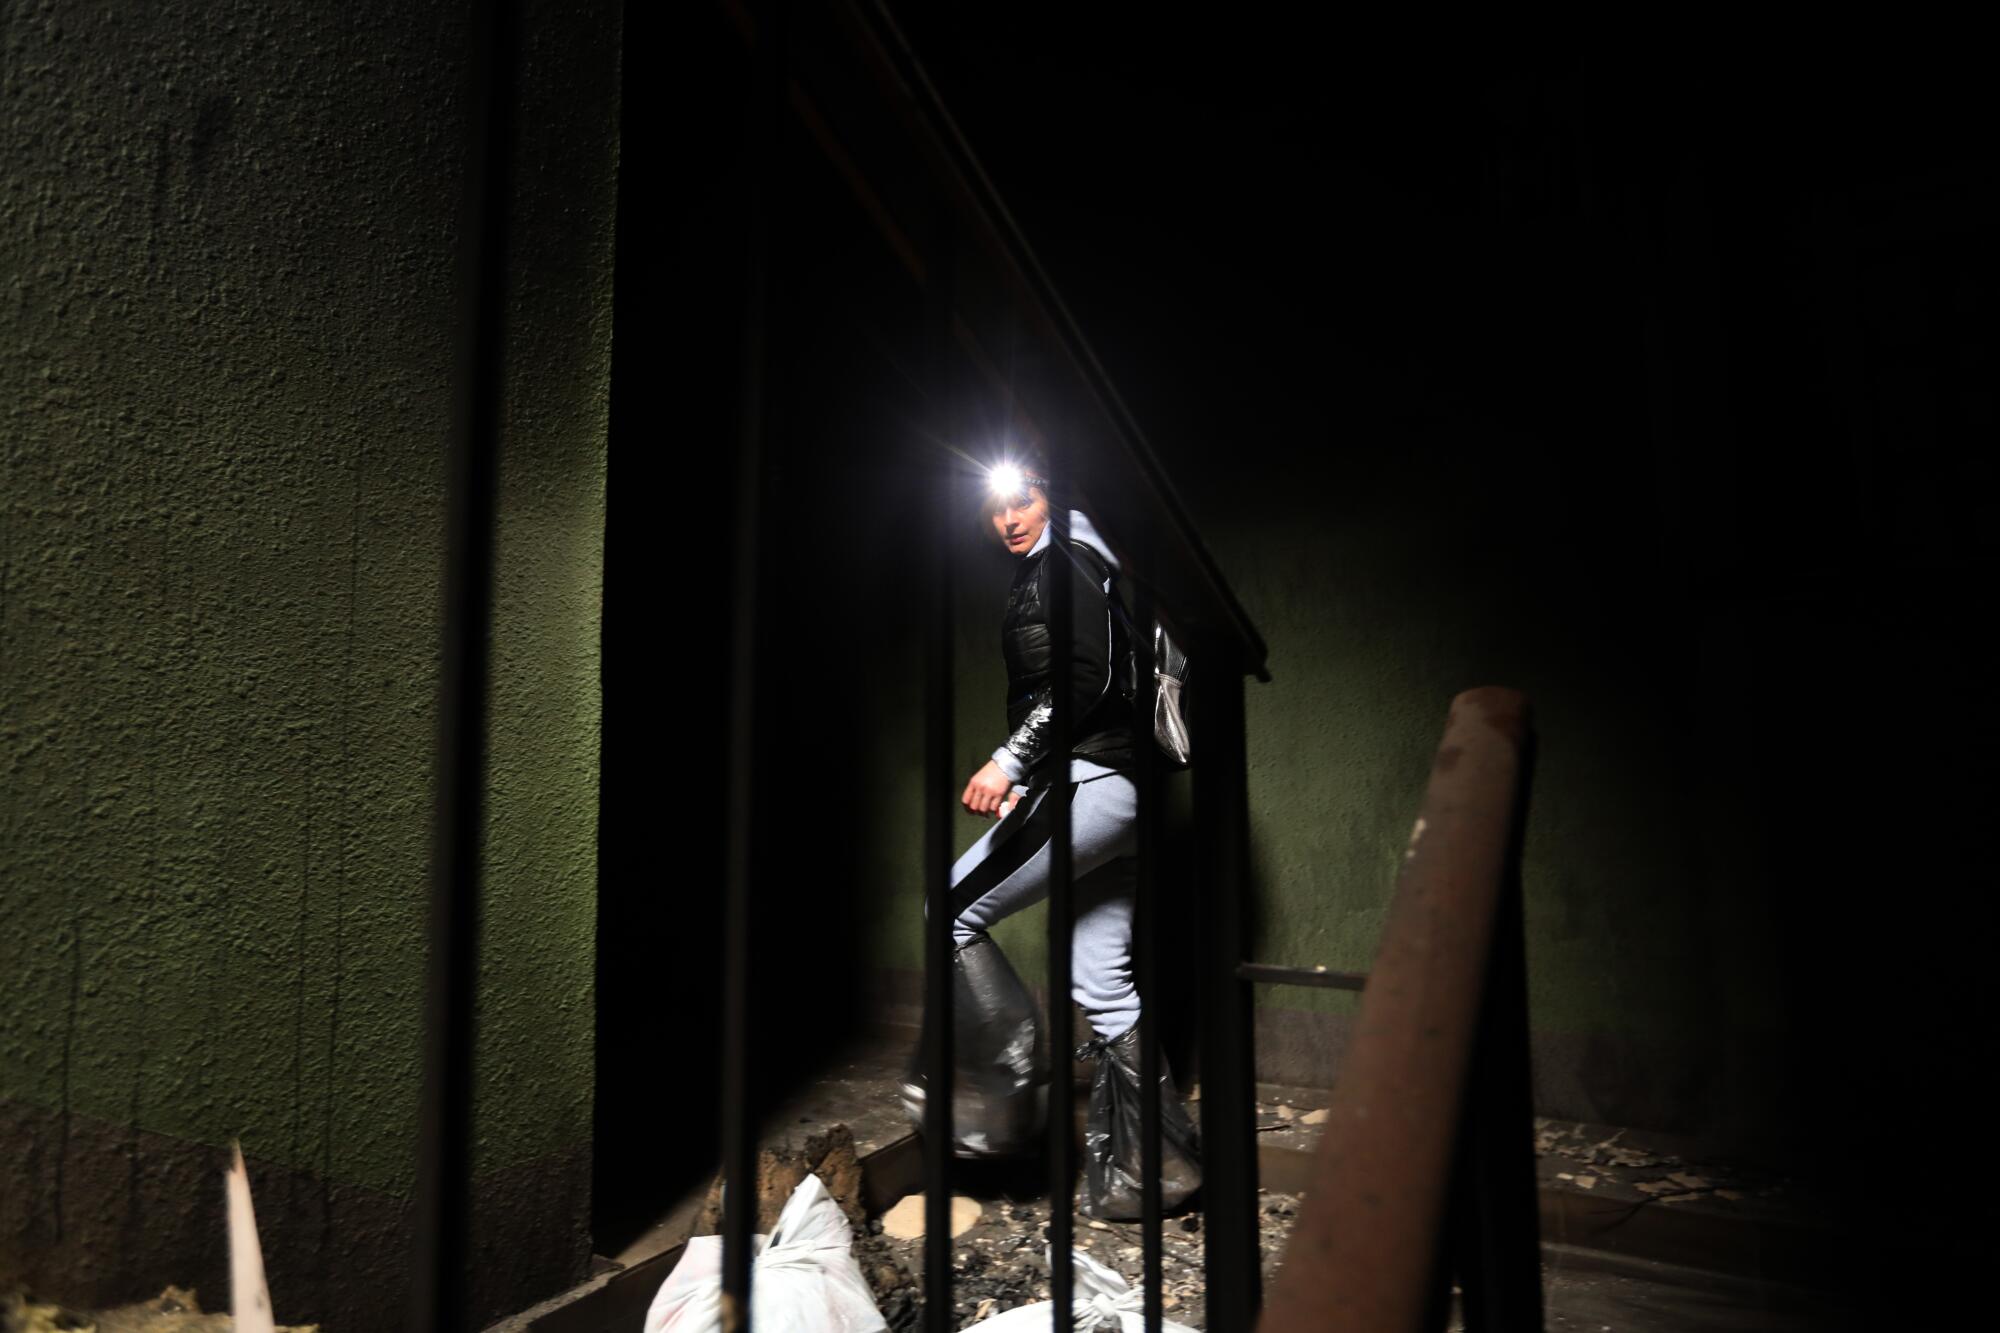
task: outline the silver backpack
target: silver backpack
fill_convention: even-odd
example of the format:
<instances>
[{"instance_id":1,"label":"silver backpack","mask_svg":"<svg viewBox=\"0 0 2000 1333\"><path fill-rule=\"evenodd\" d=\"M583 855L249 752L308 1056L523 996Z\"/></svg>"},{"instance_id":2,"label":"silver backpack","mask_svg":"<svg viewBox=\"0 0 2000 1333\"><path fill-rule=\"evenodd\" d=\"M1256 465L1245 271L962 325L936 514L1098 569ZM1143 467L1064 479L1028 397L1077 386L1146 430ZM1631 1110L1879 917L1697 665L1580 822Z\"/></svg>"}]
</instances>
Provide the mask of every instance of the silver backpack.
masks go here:
<instances>
[{"instance_id":1,"label":"silver backpack","mask_svg":"<svg viewBox=\"0 0 2000 1333\"><path fill-rule=\"evenodd\" d=\"M1154 704L1153 733L1158 749L1173 768L1186 768L1191 761L1191 743L1182 708L1182 692L1190 670L1187 655L1169 636L1164 626L1156 620L1152 626L1154 675L1158 686ZM1127 643L1126 679L1136 687L1136 629L1117 590L1117 575L1086 542L1077 547L1088 554L1093 573L1099 578L1114 616L1125 631Z\"/></svg>"}]
</instances>

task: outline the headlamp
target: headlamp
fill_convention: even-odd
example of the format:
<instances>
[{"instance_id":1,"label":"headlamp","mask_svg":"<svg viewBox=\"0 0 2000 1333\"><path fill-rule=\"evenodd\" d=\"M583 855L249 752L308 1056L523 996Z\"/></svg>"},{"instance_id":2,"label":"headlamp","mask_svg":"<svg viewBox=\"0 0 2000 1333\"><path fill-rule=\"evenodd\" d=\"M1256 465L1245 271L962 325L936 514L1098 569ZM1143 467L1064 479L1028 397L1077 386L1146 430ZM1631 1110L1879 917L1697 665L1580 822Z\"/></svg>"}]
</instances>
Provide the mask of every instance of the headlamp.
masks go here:
<instances>
[{"instance_id":1,"label":"headlamp","mask_svg":"<svg viewBox=\"0 0 2000 1333\"><path fill-rule=\"evenodd\" d=\"M989 469L988 478L990 491L996 499L1014 499L1025 496L1030 486L1041 487L1046 494L1047 484L1045 479L1025 473L1020 467L1012 463L1000 463Z\"/></svg>"}]
</instances>

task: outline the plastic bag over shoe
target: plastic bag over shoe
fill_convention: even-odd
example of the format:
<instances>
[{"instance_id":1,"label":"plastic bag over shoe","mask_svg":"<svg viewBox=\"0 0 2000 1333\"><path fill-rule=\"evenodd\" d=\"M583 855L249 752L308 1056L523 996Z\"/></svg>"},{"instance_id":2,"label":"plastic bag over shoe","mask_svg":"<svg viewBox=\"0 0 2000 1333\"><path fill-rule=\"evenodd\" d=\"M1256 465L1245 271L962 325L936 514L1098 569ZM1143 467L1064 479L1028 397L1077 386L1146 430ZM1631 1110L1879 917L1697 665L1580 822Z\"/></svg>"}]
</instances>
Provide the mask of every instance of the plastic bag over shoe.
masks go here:
<instances>
[{"instance_id":1,"label":"plastic bag over shoe","mask_svg":"<svg viewBox=\"0 0 2000 1333\"><path fill-rule=\"evenodd\" d=\"M1096 1054L1085 1132L1085 1182L1080 1211L1092 1218L1133 1221L1143 1216L1142 1086L1137 1025L1109 1043L1094 1039L1078 1050L1078 1058ZM1163 1210L1171 1210L1191 1196L1201 1183L1198 1133L1181 1102L1162 1053L1159 1088L1161 1131L1161 1197Z\"/></svg>"},{"instance_id":2,"label":"plastic bag over shoe","mask_svg":"<svg viewBox=\"0 0 2000 1333\"><path fill-rule=\"evenodd\" d=\"M952 1112L953 1150L958 1156L985 1157L1035 1152L1042 1143L1046 1112L1049 1069L1038 1005L998 945L984 932L953 951L954 1077ZM905 1107L921 1131L925 1092L922 1065L925 1040L920 1040L905 1087Z\"/></svg>"}]
</instances>

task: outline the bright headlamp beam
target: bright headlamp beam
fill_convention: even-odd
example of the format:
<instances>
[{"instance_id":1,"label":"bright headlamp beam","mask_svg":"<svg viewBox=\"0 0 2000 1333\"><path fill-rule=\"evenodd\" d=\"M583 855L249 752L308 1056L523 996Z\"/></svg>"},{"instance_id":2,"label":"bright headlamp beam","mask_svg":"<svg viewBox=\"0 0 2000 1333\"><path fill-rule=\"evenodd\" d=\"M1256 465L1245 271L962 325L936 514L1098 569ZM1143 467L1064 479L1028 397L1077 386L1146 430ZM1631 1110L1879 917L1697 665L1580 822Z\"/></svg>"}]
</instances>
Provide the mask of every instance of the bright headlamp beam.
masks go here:
<instances>
[{"instance_id":1,"label":"bright headlamp beam","mask_svg":"<svg viewBox=\"0 0 2000 1333\"><path fill-rule=\"evenodd\" d=\"M989 470L989 483L992 493L997 496L1010 497L1020 495L1024 489L1024 478L1021 469L1011 464L1000 464Z\"/></svg>"}]
</instances>

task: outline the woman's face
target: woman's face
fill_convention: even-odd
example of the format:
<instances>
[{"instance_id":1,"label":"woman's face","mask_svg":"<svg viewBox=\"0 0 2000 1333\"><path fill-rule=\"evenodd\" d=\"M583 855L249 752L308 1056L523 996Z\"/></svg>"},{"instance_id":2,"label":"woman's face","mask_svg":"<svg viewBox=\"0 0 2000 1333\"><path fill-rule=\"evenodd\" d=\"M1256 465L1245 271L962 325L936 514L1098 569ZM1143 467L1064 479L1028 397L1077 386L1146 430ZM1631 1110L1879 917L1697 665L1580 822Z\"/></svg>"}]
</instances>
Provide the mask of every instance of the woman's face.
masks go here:
<instances>
[{"instance_id":1,"label":"woman's face","mask_svg":"<svg viewBox=\"0 0 2000 1333\"><path fill-rule=\"evenodd\" d=\"M1033 548L1048 520L1047 496L1037 487L1028 487L1025 493L1010 497L998 497L993 502L991 518L996 532L1010 553L1022 557Z\"/></svg>"}]
</instances>

